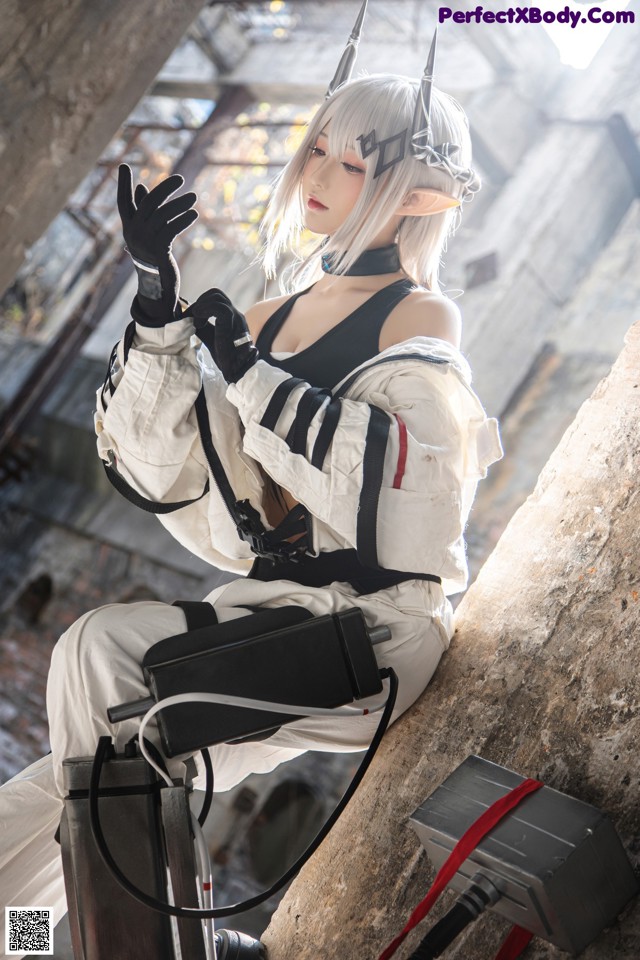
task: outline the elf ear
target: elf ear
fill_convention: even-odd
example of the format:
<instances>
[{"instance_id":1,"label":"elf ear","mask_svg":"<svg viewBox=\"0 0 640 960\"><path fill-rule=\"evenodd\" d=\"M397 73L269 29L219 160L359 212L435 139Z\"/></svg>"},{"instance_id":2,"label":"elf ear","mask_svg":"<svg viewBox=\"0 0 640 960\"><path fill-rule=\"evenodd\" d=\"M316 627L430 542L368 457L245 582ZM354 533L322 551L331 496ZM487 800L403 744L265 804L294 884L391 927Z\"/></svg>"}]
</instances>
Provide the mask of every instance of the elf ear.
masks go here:
<instances>
[{"instance_id":1,"label":"elf ear","mask_svg":"<svg viewBox=\"0 0 640 960\"><path fill-rule=\"evenodd\" d=\"M439 191L429 188L416 187L409 192L396 212L401 216L427 216L437 214L460 205L460 200Z\"/></svg>"}]
</instances>

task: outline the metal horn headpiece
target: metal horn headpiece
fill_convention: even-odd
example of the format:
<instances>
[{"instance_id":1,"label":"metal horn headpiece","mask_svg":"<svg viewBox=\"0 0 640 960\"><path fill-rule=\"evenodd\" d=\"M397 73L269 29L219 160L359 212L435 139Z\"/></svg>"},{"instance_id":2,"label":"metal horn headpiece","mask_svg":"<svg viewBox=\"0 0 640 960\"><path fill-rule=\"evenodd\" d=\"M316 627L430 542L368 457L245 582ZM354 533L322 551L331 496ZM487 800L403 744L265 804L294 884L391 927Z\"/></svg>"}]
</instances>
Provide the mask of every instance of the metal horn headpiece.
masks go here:
<instances>
[{"instance_id":1,"label":"metal horn headpiece","mask_svg":"<svg viewBox=\"0 0 640 960\"><path fill-rule=\"evenodd\" d=\"M357 56L357 49L360 39L363 24L367 8L368 0L363 0L362 5L335 74L329 86L325 95L325 99L329 99L336 91L337 89L350 79L355 61Z\"/></svg>"},{"instance_id":2,"label":"metal horn headpiece","mask_svg":"<svg viewBox=\"0 0 640 960\"><path fill-rule=\"evenodd\" d=\"M377 150L378 154L374 175L375 179L406 156L407 146L413 157L426 165L443 169L454 179L463 183L462 201L469 200L480 188L480 181L472 169L456 163L454 158L460 149L459 145L447 142L436 145L432 143L432 132L430 118L437 36L437 27L433 36L425 69L419 87L412 126L382 141L378 141L375 129L358 137L363 160ZM350 79L357 53L357 49L366 12L368 0L364 0L334 77L328 88L325 99L329 99L340 87Z\"/></svg>"},{"instance_id":3,"label":"metal horn headpiece","mask_svg":"<svg viewBox=\"0 0 640 960\"><path fill-rule=\"evenodd\" d=\"M445 169L453 179L464 183L462 201L470 199L480 188L480 181L474 171L455 162L454 156L460 151L459 145L447 142L436 145L432 144L431 113L431 104L437 37L437 28L435 29L424 73L420 83L414 114L410 140L410 149L414 158L430 166Z\"/></svg>"}]
</instances>

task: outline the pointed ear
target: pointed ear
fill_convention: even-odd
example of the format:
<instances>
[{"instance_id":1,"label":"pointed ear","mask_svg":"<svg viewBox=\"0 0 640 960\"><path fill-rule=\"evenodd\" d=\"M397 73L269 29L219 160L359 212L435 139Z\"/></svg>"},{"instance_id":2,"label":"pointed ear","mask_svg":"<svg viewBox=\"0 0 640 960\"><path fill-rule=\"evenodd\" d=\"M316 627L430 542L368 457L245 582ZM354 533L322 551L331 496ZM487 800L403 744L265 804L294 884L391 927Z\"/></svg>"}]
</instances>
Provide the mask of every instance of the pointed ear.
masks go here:
<instances>
[{"instance_id":1,"label":"pointed ear","mask_svg":"<svg viewBox=\"0 0 640 960\"><path fill-rule=\"evenodd\" d=\"M461 201L442 192L429 188L416 187L412 189L396 212L399 216L427 216L437 214L460 205Z\"/></svg>"}]
</instances>

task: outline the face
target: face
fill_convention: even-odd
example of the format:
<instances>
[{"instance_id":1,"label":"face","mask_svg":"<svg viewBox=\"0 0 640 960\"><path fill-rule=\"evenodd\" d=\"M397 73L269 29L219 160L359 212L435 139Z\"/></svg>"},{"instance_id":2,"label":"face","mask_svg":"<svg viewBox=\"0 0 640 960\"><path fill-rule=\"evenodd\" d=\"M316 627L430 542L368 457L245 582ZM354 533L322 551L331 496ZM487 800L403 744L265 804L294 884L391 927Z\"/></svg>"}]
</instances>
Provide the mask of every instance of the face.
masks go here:
<instances>
[{"instance_id":1,"label":"face","mask_svg":"<svg viewBox=\"0 0 640 960\"><path fill-rule=\"evenodd\" d=\"M364 184L365 164L361 157L354 151L348 151L343 157L332 157L328 151L328 136L323 131L318 136L310 151L302 176L301 187L305 221L305 226L314 233L331 236L342 225L355 206Z\"/></svg>"}]
</instances>

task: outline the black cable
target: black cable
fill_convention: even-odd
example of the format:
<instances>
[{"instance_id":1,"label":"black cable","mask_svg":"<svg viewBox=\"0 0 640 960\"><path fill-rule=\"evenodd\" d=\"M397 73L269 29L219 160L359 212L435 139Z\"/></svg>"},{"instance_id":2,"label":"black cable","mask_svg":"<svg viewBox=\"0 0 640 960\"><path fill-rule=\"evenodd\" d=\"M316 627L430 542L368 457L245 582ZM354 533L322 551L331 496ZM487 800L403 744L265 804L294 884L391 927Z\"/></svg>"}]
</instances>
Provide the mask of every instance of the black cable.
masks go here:
<instances>
[{"instance_id":1,"label":"black cable","mask_svg":"<svg viewBox=\"0 0 640 960\"><path fill-rule=\"evenodd\" d=\"M459 897L452 908L430 929L414 952L410 955L409 960L436 960L459 935L462 931L490 906L498 902L501 896L500 890L483 873L477 873L472 879L469 886Z\"/></svg>"},{"instance_id":2,"label":"black cable","mask_svg":"<svg viewBox=\"0 0 640 960\"><path fill-rule=\"evenodd\" d=\"M201 827L203 826L209 813L212 804L214 788L214 775L213 768L209 752L203 749L201 752L205 769L206 780L205 781L205 793L201 810L197 818ZM168 770L163 756L154 744L146 738L143 738L147 750L159 768L161 769L169 776ZM125 756L131 749L135 749L139 739L137 734L129 740L125 746Z\"/></svg>"},{"instance_id":3,"label":"black cable","mask_svg":"<svg viewBox=\"0 0 640 960\"><path fill-rule=\"evenodd\" d=\"M178 907L156 899L133 885L116 864L108 848L100 825L98 807L100 775L107 753L112 750L111 737L100 737L93 763L89 791L89 811L91 831L98 850L105 864L115 878L128 893L140 902L153 909L171 916L198 919L227 917L248 910L270 898L295 876L324 840L346 807L369 768L389 723L395 704L398 688L397 674L390 668L380 669L380 677L389 679L390 684L389 695L379 724L365 755L348 788L332 813L309 846L286 872L266 891L237 904L205 910L201 909Z\"/></svg>"},{"instance_id":4,"label":"black cable","mask_svg":"<svg viewBox=\"0 0 640 960\"><path fill-rule=\"evenodd\" d=\"M206 774L205 794L202 807L197 819L201 827L203 826L209 813L212 803L214 788L214 776L211 758L208 750L202 750L201 755L204 763Z\"/></svg>"},{"instance_id":5,"label":"black cable","mask_svg":"<svg viewBox=\"0 0 640 960\"><path fill-rule=\"evenodd\" d=\"M451 909L425 936L418 947L410 956L409 960L435 960L475 918L469 911L465 905L457 902Z\"/></svg>"}]
</instances>

